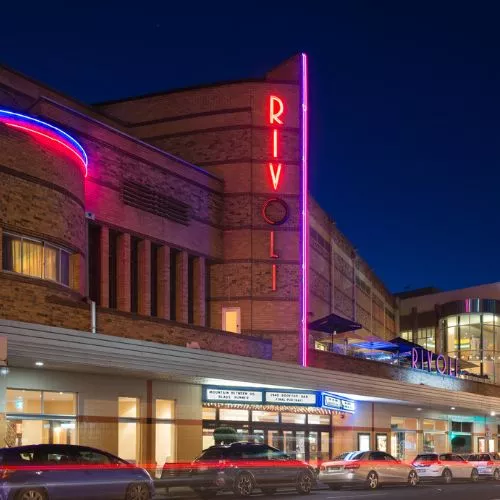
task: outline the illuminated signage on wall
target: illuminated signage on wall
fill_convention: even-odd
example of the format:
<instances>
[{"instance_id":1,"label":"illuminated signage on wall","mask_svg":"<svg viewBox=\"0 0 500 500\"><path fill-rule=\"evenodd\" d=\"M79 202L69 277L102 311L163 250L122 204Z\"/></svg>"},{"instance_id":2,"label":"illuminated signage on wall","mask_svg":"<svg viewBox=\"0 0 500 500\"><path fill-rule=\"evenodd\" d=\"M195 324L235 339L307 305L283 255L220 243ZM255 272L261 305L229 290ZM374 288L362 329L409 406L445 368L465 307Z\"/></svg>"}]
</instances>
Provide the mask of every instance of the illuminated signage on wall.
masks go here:
<instances>
[{"instance_id":1,"label":"illuminated signage on wall","mask_svg":"<svg viewBox=\"0 0 500 500\"><path fill-rule=\"evenodd\" d=\"M76 160L82 168L84 175L87 176L88 159L85 151L78 141L61 129L41 120L25 115L0 108L0 122L12 129L28 134L43 142L52 148L56 147Z\"/></svg>"},{"instance_id":2,"label":"illuminated signage on wall","mask_svg":"<svg viewBox=\"0 0 500 500\"><path fill-rule=\"evenodd\" d=\"M327 392L256 388L223 387L219 386L203 386L202 391L202 401L206 403L237 404L264 405L291 406L313 407L322 408L334 411L350 413L354 413L355 409L355 402L346 398Z\"/></svg>"},{"instance_id":3,"label":"illuminated signage on wall","mask_svg":"<svg viewBox=\"0 0 500 500\"><path fill-rule=\"evenodd\" d=\"M412 368L418 369L441 374L441 375L458 376L459 372L459 358L451 358L442 354L437 355L427 350L415 348L412 348L411 352L412 360Z\"/></svg>"},{"instance_id":4,"label":"illuminated signage on wall","mask_svg":"<svg viewBox=\"0 0 500 500\"><path fill-rule=\"evenodd\" d=\"M351 413L355 413L355 402L351 400L347 399L331 393L323 392L322 395L322 407L333 410L346 412Z\"/></svg>"}]
</instances>

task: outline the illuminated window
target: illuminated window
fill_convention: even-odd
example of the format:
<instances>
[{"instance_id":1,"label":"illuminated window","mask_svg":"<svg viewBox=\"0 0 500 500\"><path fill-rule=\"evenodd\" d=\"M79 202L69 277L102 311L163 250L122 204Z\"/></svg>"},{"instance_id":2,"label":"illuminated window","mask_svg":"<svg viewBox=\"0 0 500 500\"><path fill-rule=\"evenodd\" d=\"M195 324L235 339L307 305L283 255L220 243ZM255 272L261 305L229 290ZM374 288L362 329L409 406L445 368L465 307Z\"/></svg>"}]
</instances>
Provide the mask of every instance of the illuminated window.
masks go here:
<instances>
[{"instance_id":1,"label":"illuminated window","mask_svg":"<svg viewBox=\"0 0 500 500\"><path fill-rule=\"evenodd\" d=\"M281 413L282 423L301 424L305 424L306 422L306 414L296 413Z\"/></svg>"},{"instance_id":2,"label":"illuminated window","mask_svg":"<svg viewBox=\"0 0 500 500\"><path fill-rule=\"evenodd\" d=\"M69 252L61 248L42 241L10 234L4 232L2 240L2 267L4 270L39 278L54 281L69 286Z\"/></svg>"},{"instance_id":3,"label":"illuminated window","mask_svg":"<svg viewBox=\"0 0 500 500\"><path fill-rule=\"evenodd\" d=\"M138 435L139 399L130 397L118 397L118 415L119 419L118 430L118 455L122 458L133 463L137 463L138 449L139 448Z\"/></svg>"},{"instance_id":4,"label":"illuminated window","mask_svg":"<svg viewBox=\"0 0 500 500\"><path fill-rule=\"evenodd\" d=\"M203 407L202 410L202 419L205 420L215 420L216 418L216 410L215 408L211 408Z\"/></svg>"},{"instance_id":5,"label":"illuminated window","mask_svg":"<svg viewBox=\"0 0 500 500\"><path fill-rule=\"evenodd\" d=\"M241 333L240 320L240 308L238 307L225 308L225 306L222 310L222 329L228 332L237 333Z\"/></svg>"},{"instance_id":6,"label":"illuminated window","mask_svg":"<svg viewBox=\"0 0 500 500\"><path fill-rule=\"evenodd\" d=\"M279 421L279 416L278 412L264 411L253 411L252 414L252 421L255 422L269 422L274 423Z\"/></svg>"},{"instance_id":7,"label":"illuminated window","mask_svg":"<svg viewBox=\"0 0 500 500\"><path fill-rule=\"evenodd\" d=\"M175 462L176 456L176 451L175 424L173 419L175 418L175 400L170 400L156 399L155 403L156 409L156 420L155 441L155 456L157 467L161 468L166 463L171 463Z\"/></svg>"},{"instance_id":8,"label":"illuminated window","mask_svg":"<svg viewBox=\"0 0 500 500\"><path fill-rule=\"evenodd\" d=\"M249 414L248 410L234 409L219 409L219 416L220 420L231 421L249 421Z\"/></svg>"}]
</instances>

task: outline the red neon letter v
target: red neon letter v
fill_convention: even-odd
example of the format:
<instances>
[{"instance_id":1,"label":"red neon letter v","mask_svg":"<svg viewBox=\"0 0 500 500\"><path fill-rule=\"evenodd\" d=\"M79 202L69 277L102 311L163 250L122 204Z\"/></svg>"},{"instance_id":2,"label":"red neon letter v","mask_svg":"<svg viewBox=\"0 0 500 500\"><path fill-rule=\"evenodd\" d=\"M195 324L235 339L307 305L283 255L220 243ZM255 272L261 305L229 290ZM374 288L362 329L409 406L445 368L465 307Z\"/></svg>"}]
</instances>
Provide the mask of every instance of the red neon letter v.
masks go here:
<instances>
[{"instance_id":1,"label":"red neon letter v","mask_svg":"<svg viewBox=\"0 0 500 500\"><path fill-rule=\"evenodd\" d=\"M281 170L282 166L281 163L277 165L277 171L275 172L274 166L272 162L270 162L269 165L273 186L275 191L277 190L280 178Z\"/></svg>"}]
</instances>

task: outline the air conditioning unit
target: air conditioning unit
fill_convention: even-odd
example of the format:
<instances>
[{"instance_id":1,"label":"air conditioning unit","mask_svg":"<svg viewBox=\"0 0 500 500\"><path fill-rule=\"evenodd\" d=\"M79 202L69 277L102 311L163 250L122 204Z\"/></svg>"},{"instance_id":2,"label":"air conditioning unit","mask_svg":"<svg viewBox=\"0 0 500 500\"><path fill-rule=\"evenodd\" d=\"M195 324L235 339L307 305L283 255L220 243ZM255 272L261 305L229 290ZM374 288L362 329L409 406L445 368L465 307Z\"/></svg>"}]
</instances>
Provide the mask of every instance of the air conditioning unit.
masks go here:
<instances>
[{"instance_id":1,"label":"air conditioning unit","mask_svg":"<svg viewBox=\"0 0 500 500\"><path fill-rule=\"evenodd\" d=\"M92 212L86 211L85 213L85 217L90 220L95 220L95 214Z\"/></svg>"}]
</instances>

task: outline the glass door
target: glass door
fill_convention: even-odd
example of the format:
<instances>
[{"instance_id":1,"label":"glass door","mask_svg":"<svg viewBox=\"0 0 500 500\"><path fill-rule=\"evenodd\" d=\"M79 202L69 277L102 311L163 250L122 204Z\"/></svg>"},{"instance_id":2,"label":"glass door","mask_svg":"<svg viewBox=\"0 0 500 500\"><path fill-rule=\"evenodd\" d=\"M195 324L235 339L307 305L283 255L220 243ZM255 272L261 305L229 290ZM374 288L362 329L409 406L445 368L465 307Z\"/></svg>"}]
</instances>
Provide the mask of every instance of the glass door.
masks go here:
<instances>
[{"instance_id":1,"label":"glass door","mask_svg":"<svg viewBox=\"0 0 500 500\"><path fill-rule=\"evenodd\" d=\"M313 466L318 466L318 460L320 457L320 444L318 440L318 432L310 431L309 436L307 441L308 447L309 463Z\"/></svg>"}]
</instances>

